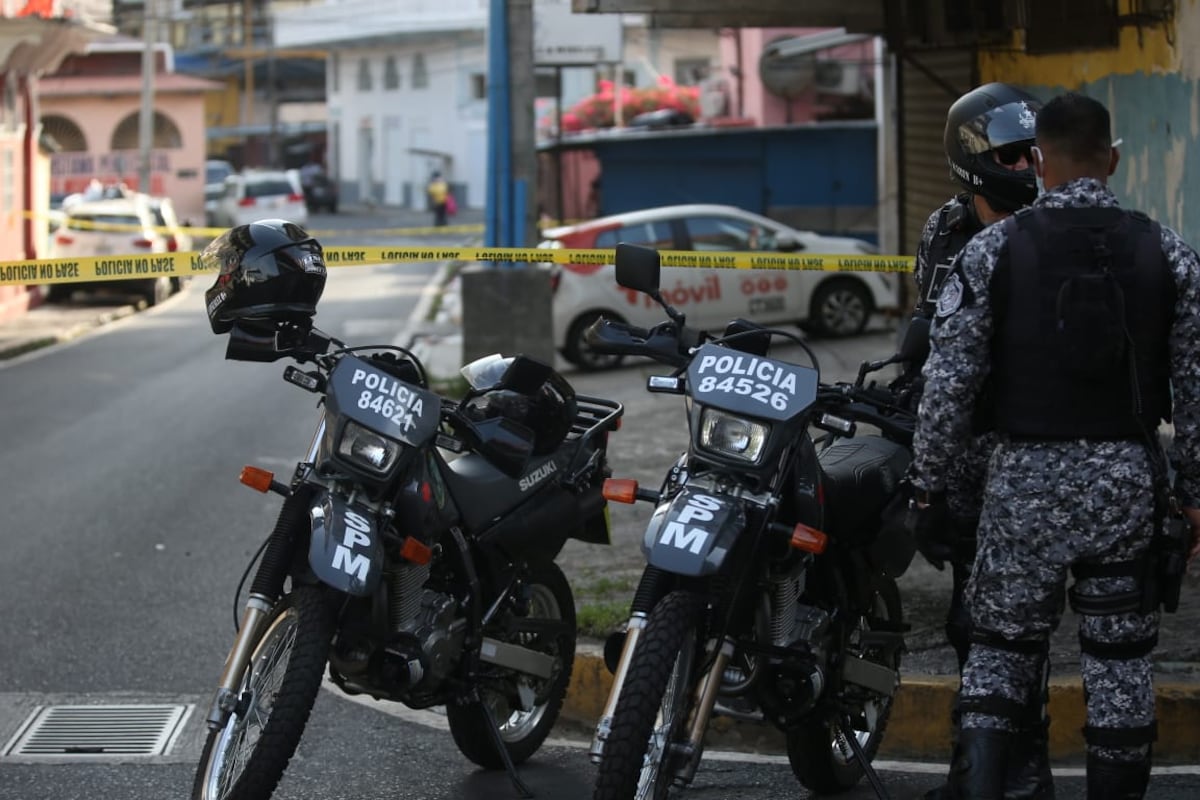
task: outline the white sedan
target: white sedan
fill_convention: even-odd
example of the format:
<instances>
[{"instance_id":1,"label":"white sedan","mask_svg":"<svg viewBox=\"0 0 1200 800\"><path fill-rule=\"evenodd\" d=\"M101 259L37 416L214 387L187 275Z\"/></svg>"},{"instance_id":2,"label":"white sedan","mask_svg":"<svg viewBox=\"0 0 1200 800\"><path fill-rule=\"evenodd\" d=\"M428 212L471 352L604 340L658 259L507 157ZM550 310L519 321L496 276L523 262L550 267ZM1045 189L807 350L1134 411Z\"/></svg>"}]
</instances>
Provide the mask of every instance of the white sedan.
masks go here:
<instances>
[{"instance_id":1,"label":"white sedan","mask_svg":"<svg viewBox=\"0 0 1200 800\"><path fill-rule=\"evenodd\" d=\"M662 294L667 301L686 314L689 325L711 330L723 329L730 320L739 317L766 324L797 324L814 335L836 337L861 333L873 312L899 312L901 276L883 273L770 270L668 268L663 271ZM792 228L765 217L731 206L693 204L661 207L605 217L570 226L547 229L539 246L572 249L606 249L623 242L673 250L806 252L816 254L871 254L878 251L871 243L855 238L825 236ZM553 326L556 346L567 360L583 369L601 369L617 365L621 357L592 352L583 340L585 330L600 316L647 327L663 320L662 311L649 298L616 285L613 265L570 264L553 268Z\"/></svg>"}]
</instances>

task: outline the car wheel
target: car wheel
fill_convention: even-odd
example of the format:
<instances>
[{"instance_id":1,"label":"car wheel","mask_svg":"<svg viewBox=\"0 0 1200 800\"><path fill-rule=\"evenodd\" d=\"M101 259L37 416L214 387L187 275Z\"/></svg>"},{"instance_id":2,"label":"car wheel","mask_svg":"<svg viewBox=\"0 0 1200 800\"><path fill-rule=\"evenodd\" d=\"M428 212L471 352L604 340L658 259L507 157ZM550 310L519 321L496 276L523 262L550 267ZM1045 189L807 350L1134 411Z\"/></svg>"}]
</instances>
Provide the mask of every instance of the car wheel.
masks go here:
<instances>
[{"instance_id":1,"label":"car wheel","mask_svg":"<svg viewBox=\"0 0 1200 800\"><path fill-rule=\"evenodd\" d=\"M604 314L592 311L584 314L575 319L568 328L567 335L562 350L563 357L569 362L585 371L597 371L615 368L623 362L624 356L595 352L584 339L584 335L589 327L598 319L603 316L615 321L624 322L622 318L614 314Z\"/></svg>"},{"instance_id":2,"label":"car wheel","mask_svg":"<svg viewBox=\"0 0 1200 800\"><path fill-rule=\"evenodd\" d=\"M825 337L844 337L861 333L865 327L872 311L872 301L869 291L861 282L853 279L838 278L826 281L819 285L811 301L808 319L803 327L814 335Z\"/></svg>"},{"instance_id":3,"label":"car wheel","mask_svg":"<svg viewBox=\"0 0 1200 800\"><path fill-rule=\"evenodd\" d=\"M144 295L149 306L155 306L165 301L171 296L173 289L170 277L158 277L151 285L148 290Z\"/></svg>"}]
</instances>

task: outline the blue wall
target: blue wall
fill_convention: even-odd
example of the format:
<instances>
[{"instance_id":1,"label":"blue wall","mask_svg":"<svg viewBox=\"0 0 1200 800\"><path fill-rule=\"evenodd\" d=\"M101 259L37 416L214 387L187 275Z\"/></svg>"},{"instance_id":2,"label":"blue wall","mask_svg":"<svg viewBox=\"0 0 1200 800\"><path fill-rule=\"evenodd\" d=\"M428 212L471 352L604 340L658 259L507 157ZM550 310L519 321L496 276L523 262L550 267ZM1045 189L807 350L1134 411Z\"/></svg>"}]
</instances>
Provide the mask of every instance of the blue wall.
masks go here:
<instances>
[{"instance_id":1,"label":"blue wall","mask_svg":"<svg viewBox=\"0 0 1200 800\"><path fill-rule=\"evenodd\" d=\"M877 233L876 125L872 122L666 133L615 138L593 144L601 166L602 215L658 206L685 203L723 203L763 214L800 228L829 233L854 235L875 240Z\"/></svg>"}]
</instances>

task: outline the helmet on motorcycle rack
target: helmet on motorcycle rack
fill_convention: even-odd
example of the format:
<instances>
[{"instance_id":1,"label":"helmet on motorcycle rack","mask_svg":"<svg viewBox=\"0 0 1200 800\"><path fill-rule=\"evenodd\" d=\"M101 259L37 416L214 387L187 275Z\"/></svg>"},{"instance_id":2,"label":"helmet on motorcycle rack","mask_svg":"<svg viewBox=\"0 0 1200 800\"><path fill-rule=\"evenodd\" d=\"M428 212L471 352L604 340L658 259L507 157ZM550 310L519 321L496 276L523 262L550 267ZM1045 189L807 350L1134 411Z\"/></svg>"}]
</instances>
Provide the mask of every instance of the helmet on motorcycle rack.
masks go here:
<instances>
[{"instance_id":1,"label":"helmet on motorcycle rack","mask_svg":"<svg viewBox=\"0 0 1200 800\"><path fill-rule=\"evenodd\" d=\"M307 323L316 312L316 304L323 292L327 272L321 244L299 226L280 219L273 219L233 227L213 240L200 254L202 267L218 272L216 281L205 295L207 313L214 333L227 333L239 320L260 321L264 323L291 322Z\"/></svg>"},{"instance_id":2,"label":"helmet on motorcycle rack","mask_svg":"<svg viewBox=\"0 0 1200 800\"><path fill-rule=\"evenodd\" d=\"M1030 94L1004 83L987 83L963 95L949 109L944 134L944 146L952 177L970 193L981 195L997 211L1012 212L1033 202L1037 195L1036 179L1030 149L1034 145L1036 115L1043 104ZM1025 168L1015 169L1023 156L1026 162Z\"/></svg>"},{"instance_id":3,"label":"helmet on motorcycle rack","mask_svg":"<svg viewBox=\"0 0 1200 800\"><path fill-rule=\"evenodd\" d=\"M495 354L476 359L459 370L472 388L460 406L460 410L471 422L500 417L527 427L534 434L533 455L544 455L554 451L565 439L577 414L575 392L569 383L551 367L527 356L506 357Z\"/></svg>"}]
</instances>

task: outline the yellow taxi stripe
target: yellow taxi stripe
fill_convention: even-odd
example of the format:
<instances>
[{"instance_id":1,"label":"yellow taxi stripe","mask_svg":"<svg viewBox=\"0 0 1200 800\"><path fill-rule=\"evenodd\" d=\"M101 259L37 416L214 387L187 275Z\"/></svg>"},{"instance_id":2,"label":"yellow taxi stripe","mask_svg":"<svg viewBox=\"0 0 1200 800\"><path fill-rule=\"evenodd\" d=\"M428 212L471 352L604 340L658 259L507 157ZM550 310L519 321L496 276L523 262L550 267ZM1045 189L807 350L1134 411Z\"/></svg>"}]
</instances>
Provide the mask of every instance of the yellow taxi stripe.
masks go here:
<instances>
[{"instance_id":1,"label":"yellow taxi stripe","mask_svg":"<svg viewBox=\"0 0 1200 800\"><path fill-rule=\"evenodd\" d=\"M0 285L50 284L103 280L145 279L161 276L185 277L210 272L202 266L198 252L185 252L0 262ZM324 249L326 264L331 267L456 260L519 263L539 263L603 265L613 263L614 249L513 248L372 246L368 247L331 246ZM726 269L808 270L871 272L907 272L912 270L915 258L908 256L795 254L748 252L703 252L662 250L662 266Z\"/></svg>"}]
</instances>

